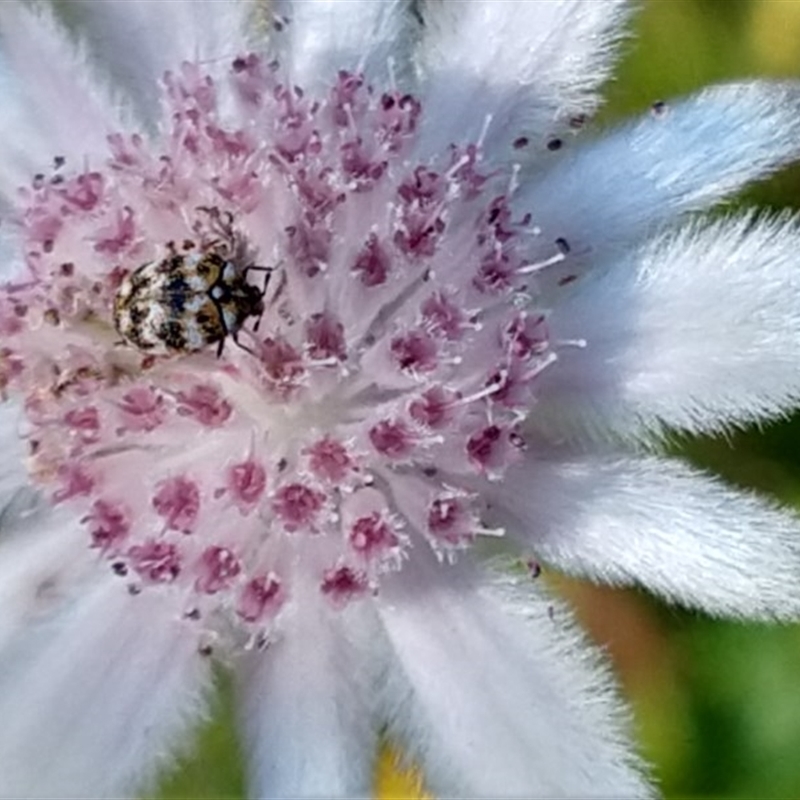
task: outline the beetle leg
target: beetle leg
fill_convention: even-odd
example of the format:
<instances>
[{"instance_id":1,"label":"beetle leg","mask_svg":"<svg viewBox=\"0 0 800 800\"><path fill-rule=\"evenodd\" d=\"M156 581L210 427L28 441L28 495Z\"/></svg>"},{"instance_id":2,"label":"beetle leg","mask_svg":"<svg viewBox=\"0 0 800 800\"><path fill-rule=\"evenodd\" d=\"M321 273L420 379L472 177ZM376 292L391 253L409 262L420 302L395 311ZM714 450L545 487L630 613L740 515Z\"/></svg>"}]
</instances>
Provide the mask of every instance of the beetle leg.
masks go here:
<instances>
[{"instance_id":1,"label":"beetle leg","mask_svg":"<svg viewBox=\"0 0 800 800\"><path fill-rule=\"evenodd\" d=\"M261 292L262 299L266 294L272 274L278 267L271 267L255 265L250 265L243 270L243 277L246 278L249 271L259 271L265 273L264 283Z\"/></svg>"},{"instance_id":2,"label":"beetle leg","mask_svg":"<svg viewBox=\"0 0 800 800\"><path fill-rule=\"evenodd\" d=\"M254 350L246 345L240 342L238 336L238 331L231 335L236 345L243 350L254 356L258 356L257 355Z\"/></svg>"}]
</instances>

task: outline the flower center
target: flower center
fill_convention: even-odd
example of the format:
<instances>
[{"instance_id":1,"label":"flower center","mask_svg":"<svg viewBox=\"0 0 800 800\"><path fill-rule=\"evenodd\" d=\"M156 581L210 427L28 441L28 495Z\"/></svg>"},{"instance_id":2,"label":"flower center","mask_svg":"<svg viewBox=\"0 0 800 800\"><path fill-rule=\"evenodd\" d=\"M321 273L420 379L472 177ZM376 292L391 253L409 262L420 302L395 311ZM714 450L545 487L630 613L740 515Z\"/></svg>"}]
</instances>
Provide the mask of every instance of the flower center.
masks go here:
<instances>
[{"instance_id":1,"label":"flower center","mask_svg":"<svg viewBox=\"0 0 800 800\"><path fill-rule=\"evenodd\" d=\"M54 502L71 502L81 509L88 545L134 594L146 589L179 594L188 620L209 629L243 632L245 641L265 643L276 616L300 584L313 585L335 608L379 590L381 574L400 569L415 547L429 547L448 559L486 532L477 495L482 481L500 479L526 446L520 426L530 410L538 376L555 358L544 309L538 307L537 271L570 258L566 242L545 237L514 205L513 170L485 164L481 143L454 146L441 155L422 151L424 110L417 98L394 91L379 93L359 76L341 72L326 95L315 97L281 83L278 67L249 56L235 59L222 88L194 64L164 78L170 127L159 142L146 142L138 135L113 135L107 156L94 155L90 169L73 173L59 158L51 175L39 175L20 194L18 221L24 245L25 275L0 293L0 387L24 397L32 476L51 488ZM257 292L248 270L257 264L272 269L267 286ZM223 112L217 95L224 89L232 99Z\"/></svg>"}]
</instances>

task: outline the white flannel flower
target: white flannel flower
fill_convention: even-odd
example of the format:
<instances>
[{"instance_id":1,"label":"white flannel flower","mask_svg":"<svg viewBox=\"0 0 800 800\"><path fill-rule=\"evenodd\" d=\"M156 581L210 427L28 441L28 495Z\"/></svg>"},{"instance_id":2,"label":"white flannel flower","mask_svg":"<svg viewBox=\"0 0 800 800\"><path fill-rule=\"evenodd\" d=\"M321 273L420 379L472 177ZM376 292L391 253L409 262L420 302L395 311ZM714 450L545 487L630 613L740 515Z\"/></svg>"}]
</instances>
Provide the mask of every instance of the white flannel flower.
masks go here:
<instances>
[{"instance_id":1,"label":"white flannel flower","mask_svg":"<svg viewBox=\"0 0 800 800\"><path fill-rule=\"evenodd\" d=\"M785 411L800 398L798 224L746 214L710 223L685 218L800 155L800 93L795 85L751 83L715 87L593 140L574 135L594 110L628 11L618 0L428 2L413 10L401 0L275 0L268 16L262 3L123 0L72 3L83 22L69 36L45 6L0 2L0 231L2 238L0 385L3 391L0 555L0 797L131 797L144 791L205 712L216 660L234 672L253 797L369 797L378 736L386 730L422 768L427 785L439 797L644 798L655 793L626 736L626 712L598 658L536 578L539 563L617 585L640 584L672 601L735 617L791 619L800 613L798 525L783 512L648 449L664 430L712 431ZM501 552L529 570L498 568L489 553Z\"/></svg>"}]
</instances>

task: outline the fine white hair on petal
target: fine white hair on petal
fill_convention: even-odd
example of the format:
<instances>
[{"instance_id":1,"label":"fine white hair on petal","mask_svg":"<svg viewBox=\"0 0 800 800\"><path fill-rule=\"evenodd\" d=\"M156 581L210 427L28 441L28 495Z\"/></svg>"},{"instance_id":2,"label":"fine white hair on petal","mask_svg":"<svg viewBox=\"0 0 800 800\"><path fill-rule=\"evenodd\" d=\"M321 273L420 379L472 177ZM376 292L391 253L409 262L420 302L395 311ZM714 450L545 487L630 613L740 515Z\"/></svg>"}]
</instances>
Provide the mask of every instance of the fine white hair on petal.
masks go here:
<instances>
[{"instance_id":1,"label":"fine white hair on petal","mask_svg":"<svg viewBox=\"0 0 800 800\"><path fill-rule=\"evenodd\" d=\"M764 619L796 619L800 609L800 520L753 495L742 493L681 463L658 458L611 454L578 456L550 461L530 458L507 474L503 483L492 487L487 498L511 534L544 560L567 572L618 585L638 584L674 602L703 609L712 614Z\"/></svg>"},{"instance_id":2,"label":"fine white hair on petal","mask_svg":"<svg viewBox=\"0 0 800 800\"><path fill-rule=\"evenodd\" d=\"M0 539L2 539L4 531L8 524L8 509L19 495L33 491L28 489L29 476L24 464L25 449L19 435L19 425L22 412L18 404L7 402L0 402L0 452L3 456L0 460Z\"/></svg>"},{"instance_id":3,"label":"fine white hair on petal","mask_svg":"<svg viewBox=\"0 0 800 800\"><path fill-rule=\"evenodd\" d=\"M362 73L369 79L408 79L411 49L413 44L415 25L409 0L279 0L273 4L276 27L274 42L279 57L293 81L307 88L327 86L340 70Z\"/></svg>"},{"instance_id":4,"label":"fine white hair on petal","mask_svg":"<svg viewBox=\"0 0 800 800\"><path fill-rule=\"evenodd\" d=\"M570 243L574 259L583 253L595 263L606 255L622 253L633 240L642 238L659 225L689 211L701 210L742 188L748 182L765 177L800 155L800 82L752 82L715 86L672 105L659 105L641 120L623 125L593 142L567 149L550 170L532 178L514 199L519 208L533 212L537 224L550 238L562 237Z\"/></svg>"},{"instance_id":5,"label":"fine white hair on petal","mask_svg":"<svg viewBox=\"0 0 800 800\"><path fill-rule=\"evenodd\" d=\"M696 431L712 430L777 414L794 406L800 396L800 306L797 301L800 285L797 255L800 250L800 224L785 218L759 220L750 213L736 219L690 224L675 233L664 233L607 271L591 276L553 311L550 322L553 340L585 340L585 347L562 347L558 362L541 375L537 408L530 421L545 436L621 437L635 439L661 433L665 425Z\"/></svg>"},{"instance_id":6,"label":"fine white hair on petal","mask_svg":"<svg viewBox=\"0 0 800 800\"><path fill-rule=\"evenodd\" d=\"M4 182L0 178L0 283L21 273L22 250L21 241L17 229L4 219L9 210L4 200L4 190L13 192L11 180ZM30 174L26 176L17 176L24 182L30 181ZM0 78L0 95L2 95L2 78Z\"/></svg>"},{"instance_id":7,"label":"fine white hair on petal","mask_svg":"<svg viewBox=\"0 0 800 800\"><path fill-rule=\"evenodd\" d=\"M158 769L166 765L178 742L185 738L204 711L211 682L210 661L198 653L196 631L179 618L179 606L151 593L132 598L119 582L107 580L84 588L84 593L55 620L27 629L23 647L0 649L0 798L129 798L149 787Z\"/></svg>"},{"instance_id":8,"label":"fine white hair on petal","mask_svg":"<svg viewBox=\"0 0 800 800\"><path fill-rule=\"evenodd\" d=\"M8 657L9 649L15 642L25 644L25 633L35 626L53 619L73 597L83 584L96 570L96 559L91 557L85 542L85 534L74 517L63 511L52 511L30 491L19 491L4 507L0 516L0 663Z\"/></svg>"},{"instance_id":9,"label":"fine white hair on petal","mask_svg":"<svg viewBox=\"0 0 800 800\"><path fill-rule=\"evenodd\" d=\"M20 408L14 403L1 403L0 408L0 452L4 455L0 465L0 650L20 632L56 611L78 582L86 577L90 560L84 544L85 536L72 515L63 511L53 511L29 482L29 477L24 467L24 446L18 434Z\"/></svg>"},{"instance_id":10,"label":"fine white hair on petal","mask_svg":"<svg viewBox=\"0 0 800 800\"><path fill-rule=\"evenodd\" d=\"M366 645L363 638L378 629L371 603L358 603L341 610L331 608L318 591L310 591L284 611L285 632L263 652L255 651L243 658L239 670L240 710L249 758L250 796L262 798L371 798L377 742L373 703L376 687L378 657L372 640Z\"/></svg>"},{"instance_id":11,"label":"fine white hair on petal","mask_svg":"<svg viewBox=\"0 0 800 800\"><path fill-rule=\"evenodd\" d=\"M20 184L29 182L33 174L52 170L54 156L62 156L82 164L86 154L105 151L107 134L125 127L125 115L120 104L89 67L85 54L71 42L46 7L26 5L15 0L0 3L0 87L3 91L3 116L0 125L0 149L3 154L3 168L0 180L0 193L8 198Z\"/></svg>"},{"instance_id":12,"label":"fine white hair on petal","mask_svg":"<svg viewBox=\"0 0 800 800\"><path fill-rule=\"evenodd\" d=\"M30 182L32 176L46 166L50 167L53 151L44 132L40 130L25 103L25 90L22 83L11 73L0 42L0 95L3 99L3 113L0 119L0 149L2 153L3 167L0 171L0 215L4 215L11 207L14 194L19 186ZM2 270L5 277L7 267L4 262Z\"/></svg>"},{"instance_id":13,"label":"fine white hair on petal","mask_svg":"<svg viewBox=\"0 0 800 800\"><path fill-rule=\"evenodd\" d=\"M462 562L456 568L415 557L403 570L402 579L387 581L377 605L399 663L389 673L384 690L389 735L398 738L410 757L421 765L427 786L436 797L603 798L644 798L653 796L625 734L625 714L611 683L592 651L575 630L568 612L532 586L501 575L471 576Z\"/></svg>"},{"instance_id":14,"label":"fine white hair on petal","mask_svg":"<svg viewBox=\"0 0 800 800\"><path fill-rule=\"evenodd\" d=\"M573 120L592 113L599 103L598 90L611 71L630 8L626 0L562 0L558 2L519 2L515 0L471 0L467 3L430 0L422 5L426 33L419 61L429 87L424 102L437 110L435 128L424 129L425 145L434 153L454 141L477 140L490 116L487 139L512 154L511 143L523 135L531 137L534 147Z\"/></svg>"},{"instance_id":15,"label":"fine white hair on petal","mask_svg":"<svg viewBox=\"0 0 800 800\"><path fill-rule=\"evenodd\" d=\"M199 0L109 0L71 0L66 9L77 17L79 34L87 40L91 50L115 80L131 97L139 114L152 125L159 119L161 98L160 81L166 71L178 69L183 61L198 61L208 68L218 62L220 67L225 67L247 47L248 38L257 39L260 29L256 15L257 7L253 0L228 0L224 2L205 2Z\"/></svg>"}]
</instances>

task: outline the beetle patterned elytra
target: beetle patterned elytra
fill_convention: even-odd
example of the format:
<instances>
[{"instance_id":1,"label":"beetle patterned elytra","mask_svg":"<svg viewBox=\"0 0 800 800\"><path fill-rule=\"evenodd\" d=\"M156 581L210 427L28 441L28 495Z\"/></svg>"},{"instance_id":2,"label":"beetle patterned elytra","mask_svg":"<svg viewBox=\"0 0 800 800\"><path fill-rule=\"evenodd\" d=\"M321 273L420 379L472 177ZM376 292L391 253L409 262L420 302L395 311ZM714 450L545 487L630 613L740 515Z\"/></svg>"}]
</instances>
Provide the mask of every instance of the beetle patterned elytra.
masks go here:
<instances>
[{"instance_id":1,"label":"beetle patterned elytra","mask_svg":"<svg viewBox=\"0 0 800 800\"><path fill-rule=\"evenodd\" d=\"M187 242L187 252L179 252L172 243L167 244L168 254L163 260L145 263L124 278L115 295L113 316L116 329L126 342L147 353L173 355L195 353L217 343L217 355L221 357L226 339L230 336L239 347L250 350L238 341L238 333L249 318L256 317L256 329L264 310L264 298L272 271L269 267L250 266L241 268L228 257L229 246L218 242L197 251ZM246 281L249 271L260 271L267 274L262 288L255 286Z\"/></svg>"}]
</instances>

